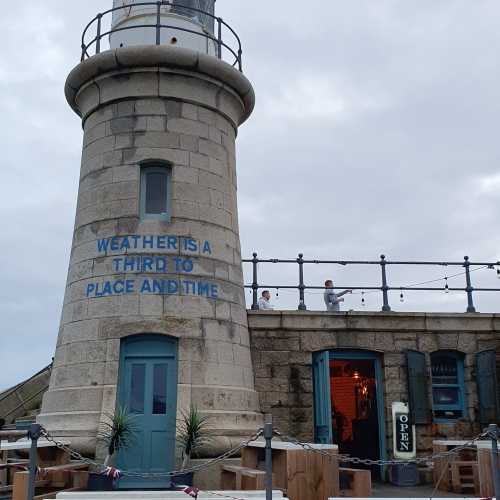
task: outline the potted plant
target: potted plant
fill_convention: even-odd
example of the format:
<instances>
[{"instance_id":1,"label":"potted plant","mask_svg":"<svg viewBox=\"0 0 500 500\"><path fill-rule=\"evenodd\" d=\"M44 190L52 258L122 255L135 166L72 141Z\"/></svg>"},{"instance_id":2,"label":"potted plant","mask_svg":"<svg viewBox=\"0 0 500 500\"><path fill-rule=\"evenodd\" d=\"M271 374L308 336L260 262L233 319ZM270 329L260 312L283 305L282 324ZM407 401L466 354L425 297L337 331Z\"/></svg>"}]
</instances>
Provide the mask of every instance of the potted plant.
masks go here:
<instances>
[{"instance_id":1,"label":"potted plant","mask_svg":"<svg viewBox=\"0 0 500 500\"><path fill-rule=\"evenodd\" d=\"M106 457L104 463L105 468L113 466L115 455L121 450L127 449L135 443L137 428L134 415L130 414L126 407L118 407L114 413L105 413L97 435L97 439L106 449ZM112 472L108 474L104 472L98 473L89 473L88 489L95 491L108 491L113 489L115 481L114 474Z\"/></svg>"},{"instance_id":2,"label":"potted plant","mask_svg":"<svg viewBox=\"0 0 500 500\"><path fill-rule=\"evenodd\" d=\"M186 470L189 466L192 458L198 455L201 448L210 441L208 433L208 422L211 417L202 415L195 406L191 406L188 411L181 412L181 418L178 424L178 434L177 439L179 448L181 449L182 462L181 471ZM193 486L193 471L187 473L175 476L172 479L175 484L187 486Z\"/></svg>"}]
</instances>

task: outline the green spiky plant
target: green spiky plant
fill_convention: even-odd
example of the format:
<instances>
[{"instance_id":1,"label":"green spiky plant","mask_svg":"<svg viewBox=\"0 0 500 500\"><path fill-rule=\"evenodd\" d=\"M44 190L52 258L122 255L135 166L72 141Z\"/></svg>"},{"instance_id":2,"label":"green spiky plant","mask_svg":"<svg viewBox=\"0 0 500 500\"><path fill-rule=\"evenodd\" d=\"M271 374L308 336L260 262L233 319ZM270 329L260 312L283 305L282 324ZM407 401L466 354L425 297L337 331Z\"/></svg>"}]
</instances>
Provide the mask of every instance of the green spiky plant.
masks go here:
<instances>
[{"instance_id":1,"label":"green spiky plant","mask_svg":"<svg viewBox=\"0 0 500 500\"><path fill-rule=\"evenodd\" d=\"M114 413L105 413L104 417L97 435L97 439L106 446L107 454L104 464L106 466L110 465L111 461L116 453L121 450L131 447L135 442L138 429L134 415L129 413L127 407L119 406Z\"/></svg>"},{"instance_id":2,"label":"green spiky plant","mask_svg":"<svg viewBox=\"0 0 500 500\"><path fill-rule=\"evenodd\" d=\"M192 457L196 456L199 452L201 447L210 441L208 433L208 424L210 417L202 415L195 406L191 406L188 411L181 411L181 418L178 423L178 433L177 440L182 452L182 470L185 470L188 466Z\"/></svg>"}]
</instances>

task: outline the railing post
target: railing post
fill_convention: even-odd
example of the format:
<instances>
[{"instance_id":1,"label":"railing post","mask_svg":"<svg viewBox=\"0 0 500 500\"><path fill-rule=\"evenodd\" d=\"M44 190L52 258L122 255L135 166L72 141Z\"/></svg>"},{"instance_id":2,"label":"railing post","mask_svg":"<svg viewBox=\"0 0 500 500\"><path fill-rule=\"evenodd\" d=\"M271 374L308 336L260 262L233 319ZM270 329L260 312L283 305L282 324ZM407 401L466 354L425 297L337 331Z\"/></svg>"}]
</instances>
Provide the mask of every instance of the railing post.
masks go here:
<instances>
[{"instance_id":1,"label":"railing post","mask_svg":"<svg viewBox=\"0 0 500 500\"><path fill-rule=\"evenodd\" d=\"M305 297L304 292L305 288L304 279L303 266L304 262L303 259L303 255L301 252L298 256L297 262L299 266L299 303L298 310L307 310L307 308L305 304Z\"/></svg>"},{"instance_id":2,"label":"railing post","mask_svg":"<svg viewBox=\"0 0 500 500\"><path fill-rule=\"evenodd\" d=\"M238 51L238 55L239 69L240 72L243 72L242 65L242 51L241 46Z\"/></svg>"},{"instance_id":3,"label":"railing post","mask_svg":"<svg viewBox=\"0 0 500 500\"><path fill-rule=\"evenodd\" d=\"M251 309L254 310L259 310L258 301L258 269L257 271L258 262L257 253L253 253L252 266L253 264L253 284L252 282L253 299Z\"/></svg>"},{"instance_id":4,"label":"railing post","mask_svg":"<svg viewBox=\"0 0 500 500\"><path fill-rule=\"evenodd\" d=\"M41 426L38 424L32 424L28 433L28 438L31 439L31 445L29 455L29 476L28 481L27 496L26 500L33 500L35 491L35 483L37 471L37 444L38 440L41 435Z\"/></svg>"},{"instance_id":5,"label":"railing post","mask_svg":"<svg viewBox=\"0 0 500 500\"><path fill-rule=\"evenodd\" d=\"M492 473L494 485L495 495L496 499L500 499L500 473L498 455L498 446L497 441L500 435L499 433L499 429L497 424L490 424L488 428L489 437L491 438L492 448L491 453L491 457Z\"/></svg>"},{"instance_id":6,"label":"railing post","mask_svg":"<svg viewBox=\"0 0 500 500\"><path fill-rule=\"evenodd\" d=\"M158 1L157 4L157 13L156 34L156 45L160 45L161 43L161 27L160 29L161 23L161 8L162 2Z\"/></svg>"},{"instance_id":7,"label":"railing post","mask_svg":"<svg viewBox=\"0 0 500 500\"><path fill-rule=\"evenodd\" d=\"M387 284L386 266L385 255L381 255L381 261L380 261L382 276L382 282L383 302L382 311L386 312L391 311L391 308L389 304L388 295L388 290L389 288Z\"/></svg>"},{"instance_id":8,"label":"railing post","mask_svg":"<svg viewBox=\"0 0 500 500\"><path fill-rule=\"evenodd\" d=\"M266 489L266 500L272 500L272 487L273 489L272 480L272 439L274 434L273 429L272 416L269 414L266 418L266 422L264 425L264 437L266 442L265 449L265 463L266 477L265 481Z\"/></svg>"},{"instance_id":9,"label":"railing post","mask_svg":"<svg viewBox=\"0 0 500 500\"><path fill-rule=\"evenodd\" d=\"M220 18L217 18L218 26L218 42L217 40L218 48L218 59L222 59L222 18L218 17Z\"/></svg>"},{"instance_id":10,"label":"railing post","mask_svg":"<svg viewBox=\"0 0 500 500\"><path fill-rule=\"evenodd\" d=\"M101 29L102 19L102 15L100 12L97 16L98 21L97 24L97 28L96 47L96 54L99 54L101 50Z\"/></svg>"},{"instance_id":11,"label":"railing post","mask_svg":"<svg viewBox=\"0 0 500 500\"><path fill-rule=\"evenodd\" d=\"M464 263L466 279L466 288L468 304L466 312L471 313L475 313L476 311L473 301L473 297L472 292L473 292L473 288L471 284L470 271L470 266L469 257L465 255L464 259Z\"/></svg>"}]
</instances>

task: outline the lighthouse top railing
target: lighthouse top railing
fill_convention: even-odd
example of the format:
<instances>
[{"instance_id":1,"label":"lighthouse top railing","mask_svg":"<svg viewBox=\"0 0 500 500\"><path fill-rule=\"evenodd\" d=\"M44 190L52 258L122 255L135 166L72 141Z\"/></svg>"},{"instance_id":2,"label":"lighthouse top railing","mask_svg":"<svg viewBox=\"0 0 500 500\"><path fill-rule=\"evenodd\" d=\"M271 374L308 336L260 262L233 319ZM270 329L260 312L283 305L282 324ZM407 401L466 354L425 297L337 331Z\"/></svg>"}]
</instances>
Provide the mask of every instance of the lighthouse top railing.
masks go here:
<instances>
[{"instance_id":1,"label":"lighthouse top railing","mask_svg":"<svg viewBox=\"0 0 500 500\"><path fill-rule=\"evenodd\" d=\"M83 31L81 45L82 53L81 62L101 52L103 47L103 39L115 33L129 30L146 29L154 29L156 33L156 45L160 45L162 30L167 30L182 32L201 37L214 43L216 48L216 57L221 60L229 58L227 62L240 71L243 71L242 58L242 46L240 38L234 29L221 18L208 11L171 1L163 0L164 1L132 3L112 8L97 14L88 24ZM206 19L213 20L217 28L212 34L200 24L203 29L198 31L184 27L162 23L162 7L168 7L177 9L182 8L182 12L190 12L194 15L189 17L193 20L202 16ZM125 26L113 27L110 19L117 11L128 10L132 7L154 7L156 22L151 24L137 24ZM103 27L109 22L111 26L109 29Z\"/></svg>"}]
</instances>

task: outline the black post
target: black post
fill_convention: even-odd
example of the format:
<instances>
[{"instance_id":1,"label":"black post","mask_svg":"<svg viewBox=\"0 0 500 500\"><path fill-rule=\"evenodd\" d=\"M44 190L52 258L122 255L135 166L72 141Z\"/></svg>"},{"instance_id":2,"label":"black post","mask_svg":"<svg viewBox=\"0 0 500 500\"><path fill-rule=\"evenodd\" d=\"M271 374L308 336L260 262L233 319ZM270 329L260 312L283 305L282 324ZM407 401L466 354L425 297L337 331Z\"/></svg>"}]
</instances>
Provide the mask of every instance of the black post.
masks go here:
<instances>
[{"instance_id":1,"label":"black post","mask_svg":"<svg viewBox=\"0 0 500 500\"><path fill-rule=\"evenodd\" d=\"M37 442L41 434L41 426L38 424L32 424L28 433L28 438L31 439L31 446L29 456L29 476L27 494L27 500L33 500L35 491L35 483L37 471Z\"/></svg>"},{"instance_id":2,"label":"black post","mask_svg":"<svg viewBox=\"0 0 500 500\"><path fill-rule=\"evenodd\" d=\"M472 292L473 292L473 288L471 284L470 272L470 268L469 257L465 255L464 259L464 263L466 279L466 288L468 304L466 312L475 314L476 310L474 306Z\"/></svg>"},{"instance_id":3,"label":"black post","mask_svg":"<svg viewBox=\"0 0 500 500\"><path fill-rule=\"evenodd\" d=\"M239 70L241 72L243 71L242 66L242 51L241 46L238 51Z\"/></svg>"},{"instance_id":4,"label":"black post","mask_svg":"<svg viewBox=\"0 0 500 500\"><path fill-rule=\"evenodd\" d=\"M495 495L496 499L500 499L500 473L498 455L498 446L497 441L500 435L499 433L499 429L497 424L490 424L488 428L489 436L492 441L491 459L492 467L492 473L494 485Z\"/></svg>"},{"instance_id":5,"label":"black post","mask_svg":"<svg viewBox=\"0 0 500 500\"><path fill-rule=\"evenodd\" d=\"M253 253L253 257L252 261L253 267L253 281L252 285L253 295L253 300L251 308L253 310L259 310L258 301L258 273L257 269L258 263L257 253Z\"/></svg>"},{"instance_id":6,"label":"black post","mask_svg":"<svg viewBox=\"0 0 500 500\"><path fill-rule=\"evenodd\" d=\"M385 255L381 255L381 260L380 262L382 274L382 282L383 302L382 311L391 311L391 308L389 304L388 295L388 290L386 270L386 266Z\"/></svg>"},{"instance_id":7,"label":"black post","mask_svg":"<svg viewBox=\"0 0 500 500\"><path fill-rule=\"evenodd\" d=\"M221 18L217 18L218 24L218 58L221 59L222 59L222 20Z\"/></svg>"},{"instance_id":8,"label":"black post","mask_svg":"<svg viewBox=\"0 0 500 500\"><path fill-rule=\"evenodd\" d=\"M265 481L266 485L266 500L272 500L272 445L273 431L272 416L268 415L266 418L266 422L264 426L264 437L266 442L265 449L265 463L266 477Z\"/></svg>"},{"instance_id":9,"label":"black post","mask_svg":"<svg viewBox=\"0 0 500 500\"><path fill-rule=\"evenodd\" d=\"M99 54L101 50L101 28L102 18L102 14L99 13L97 17L98 19L97 27L96 46L96 54Z\"/></svg>"},{"instance_id":10,"label":"black post","mask_svg":"<svg viewBox=\"0 0 500 500\"><path fill-rule=\"evenodd\" d=\"M160 45L161 41L161 27L160 29L161 23L161 8L162 2L157 2L157 13L156 34L156 45Z\"/></svg>"},{"instance_id":11,"label":"black post","mask_svg":"<svg viewBox=\"0 0 500 500\"><path fill-rule=\"evenodd\" d=\"M305 288L304 279L303 266L304 264L303 255L301 252L298 256L297 262L299 266L299 303L298 310L307 310L307 308L305 304L305 297L304 292Z\"/></svg>"}]
</instances>

